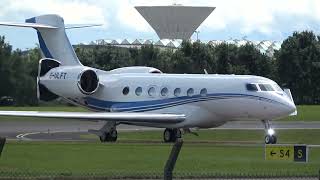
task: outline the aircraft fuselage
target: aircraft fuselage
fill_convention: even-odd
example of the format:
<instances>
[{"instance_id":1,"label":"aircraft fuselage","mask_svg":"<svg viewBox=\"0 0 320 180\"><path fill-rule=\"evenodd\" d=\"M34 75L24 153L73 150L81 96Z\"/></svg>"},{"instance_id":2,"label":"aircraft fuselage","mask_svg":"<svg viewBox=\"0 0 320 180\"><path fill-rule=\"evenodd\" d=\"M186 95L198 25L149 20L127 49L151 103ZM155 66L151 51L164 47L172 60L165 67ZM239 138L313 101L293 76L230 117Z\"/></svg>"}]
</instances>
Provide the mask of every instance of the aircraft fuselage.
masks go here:
<instances>
[{"instance_id":1,"label":"aircraft fuselage","mask_svg":"<svg viewBox=\"0 0 320 180\"><path fill-rule=\"evenodd\" d=\"M177 124L135 123L137 125L172 128L184 128L197 127L201 128L216 127L221 125L228 121L245 120L272 120L287 116L296 110L295 106L286 93L281 90L276 88L277 84L273 81L263 77L247 75L235 75L181 74L145 73L138 72L120 73L99 70L83 66L75 67L64 66L51 69L46 75L40 78L41 83L45 85L49 90L63 98L78 105L86 107L94 111L123 112L143 112L177 114L186 114L186 121ZM91 94L84 94L79 87L79 74L87 69L93 69L97 74L99 81L99 87ZM274 87L272 91L264 91L259 88L259 84L268 84ZM256 91L251 91L247 89L247 84L255 84L259 89Z\"/></svg>"}]
</instances>

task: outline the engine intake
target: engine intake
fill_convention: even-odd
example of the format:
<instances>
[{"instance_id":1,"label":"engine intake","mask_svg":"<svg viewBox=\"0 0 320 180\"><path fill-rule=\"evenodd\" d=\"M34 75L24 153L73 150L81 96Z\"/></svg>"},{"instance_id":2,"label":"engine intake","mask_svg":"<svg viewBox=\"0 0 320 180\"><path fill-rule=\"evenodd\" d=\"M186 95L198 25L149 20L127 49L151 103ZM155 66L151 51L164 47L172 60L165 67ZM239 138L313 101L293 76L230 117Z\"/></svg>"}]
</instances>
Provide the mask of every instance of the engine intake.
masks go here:
<instances>
[{"instance_id":1,"label":"engine intake","mask_svg":"<svg viewBox=\"0 0 320 180\"><path fill-rule=\"evenodd\" d=\"M89 69L80 73L78 83L79 90L84 94L86 95L90 95L94 93L98 90L99 86L99 79L95 71L90 69Z\"/></svg>"}]
</instances>

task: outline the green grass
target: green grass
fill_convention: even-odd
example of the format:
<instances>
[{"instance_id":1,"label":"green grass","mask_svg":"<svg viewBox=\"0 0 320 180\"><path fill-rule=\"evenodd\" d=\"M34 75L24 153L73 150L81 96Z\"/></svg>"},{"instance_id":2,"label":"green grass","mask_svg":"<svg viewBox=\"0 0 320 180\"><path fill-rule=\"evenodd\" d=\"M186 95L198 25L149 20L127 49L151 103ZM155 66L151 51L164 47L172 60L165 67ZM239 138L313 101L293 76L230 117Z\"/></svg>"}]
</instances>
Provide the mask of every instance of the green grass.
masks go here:
<instances>
[{"instance_id":1,"label":"green grass","mask_svg":"<svg viewBox=\"0 0 320 180\"><path fill-rule=\"evenodd\" d=\"M320 105L299 105L301 106L297 106L298 110L298 114L297 116L293 116L282 119L278 121L319 121L320 119ZM0 112L1 110L6 111L58 111L79 112L86 112L89 111L85 109L80 107L62 106L54 106L50 107L46 106L41 106L39 107L0 107ZM5 117L0 117L0 121L5 120L40 120L36 118L15 118L9 117L11 118Z\"/></svg>"},{"instance_id":2,"label":"green grass","mask_svg":"<svg viewBox=\"0 0 320 180\"><path fill-rule=\"evenodd\" d=\"M111 144L97 142L41 142L9 141L5 147L0 160L0 178L6 175L10 175L14 174L15 176L28 174L31 176L41 175L64 174L75 176L92 175L92 174L104 176L150 176L154 175L160 178L164 166L171 149L171 144L160 143L162 136L162 131L151 131L139 132L119 132L119 142ZM177 162L175 171L178 176L252 176L316 176L320 168L320 148L309 148L309 163L300 163L277 161L268 161L264 160L264 147L262 146L264 133L258 130L201 130L198 137L190 134L184 136L185 143ZM320 144L320 130L277 130L279 143L304 144ZM223 145L215 142L225 142L252 143L252 146ZM150 144L138 143L133 140L152 140L155 142ZM97 139L97 137L88 135L88 138L93 138Z\"/></svg>"},{"instance_id":3,"label":"green grass","mask_svg":"<svg viewBox=\"0 0 320 180\"><path fill-rule=\"evenodd\" d=\"M62 143L54 142L50 143L40 142L9 142L5 147L4 151L0 160L0 177L11 172L19 173L39 174L47 172L56 173L68 173L73 175L86 174L98 174L111 175L132 176L140 174L149 173L155 174L160 176L171 149L171 146L167 144L127 144L123 143L119 144L83 143ZM220 146L205 144L198 145L185 144L182 150L176 165L176 173L181 176L194 175L215 175L219 174L226 175L252 175L250 176L265 175L274 176L276 175L305 176L309 175L316 176L320 166L320 149L312 148L310 151L309 163L300 163L273 161L264 161L264 147L250 147Z\"/></svg>"}]
</instances>

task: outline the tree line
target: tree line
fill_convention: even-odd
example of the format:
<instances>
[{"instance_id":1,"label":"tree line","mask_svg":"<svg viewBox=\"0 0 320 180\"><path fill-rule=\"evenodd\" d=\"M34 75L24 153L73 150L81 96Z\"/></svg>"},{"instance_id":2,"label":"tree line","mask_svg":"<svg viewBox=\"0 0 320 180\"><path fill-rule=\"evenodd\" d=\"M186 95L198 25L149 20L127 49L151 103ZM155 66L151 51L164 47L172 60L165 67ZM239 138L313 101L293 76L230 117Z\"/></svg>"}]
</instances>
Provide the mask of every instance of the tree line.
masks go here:
<instances>
[{"instance_id":1,"label":"tree line","mask_svg":"<svg viewBox=\"0 0 320 180\"><path fill-rule=\"evenodd\" d=\"M157 68L166 73L198 73L203 74L205 68L209 74L243 74L263 76L275 80L281 87L290 88L297 104L320 104L320 37L309 31L302 32L295 32L285 40L284 40L280 50L275 52L274 57L269 57L261 52L252 44L248 43L239 47L233 44L223 43L215 46L198 42L192 43L184 41L179 49L163 49L150 45L146 45L139 48L125 48L110 46L75 46L75 50L80 60L84 65L106 70L110 70L121 67L132 66L148 66ZM36 81L38 62L41 57L38 47L24 52L18 49L12 51L12 46L6 42L4 37L0 37L0 81L1 79L0 97L7 96L13 97L16 101L16 105L37 105L36 92Z\"/></svg>"}]
</instances>

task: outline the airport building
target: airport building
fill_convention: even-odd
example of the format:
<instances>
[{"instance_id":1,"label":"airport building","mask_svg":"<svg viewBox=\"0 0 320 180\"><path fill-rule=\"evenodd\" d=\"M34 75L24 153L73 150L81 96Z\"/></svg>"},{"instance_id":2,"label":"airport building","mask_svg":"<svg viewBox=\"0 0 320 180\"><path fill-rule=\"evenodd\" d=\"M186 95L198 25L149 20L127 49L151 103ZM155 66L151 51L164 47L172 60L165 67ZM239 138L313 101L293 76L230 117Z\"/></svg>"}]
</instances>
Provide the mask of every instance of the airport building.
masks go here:
<instances>
[{"instance_id":1,"label":"airport building","mask_svg":"<svg viewBox=\"0 0 320 180\"><path fill-rule=\"evenodd\" d=\"M140 48L141 46L153 44L153 45L162 49L171 48L176 49L181 47L182 40L172 40L168 39L156 40L156 41L148 39L149 40L139 39L132 40L130 39L119 39L115 40L105 39L99 39L101 40L96 40L89 43L82 43L79 45L85 45L94 46L99 45L114 46L128 48ZM234 39L230 40L218 40L202 41L202 43L209 44L213 45L214 46L218 45L222 43L233 44L239 46L244 45L247 43L253 44L260 52L272 57L275 51L280 49L281 45L281 42L265 40L261 41L251 41L243 39L239 40L240 39ZM193 40L191 40L191 42L196 42Z\"/></svg>"},{"instance_id":2,"label":"airport building","mask_svg":"<svg viewBox=\"0 0 320 180\"><path fill-rule=\"evenodd\" d=\"M136 6L135 8L141 15L149 24L153 29L159 38L158 40L144 39L101 39L97 40L87 43L83 43L80 45L108 45L120 47L131 48L139 48L144 45L148 45L153 44L153 45L163 49L170 48L176 49L181 47L182 40L190 40L192 43L191 36L195 33L199 33L195 30L205 21L210 14L214 11L215 7L206 7L184 6L175 4L170 6ZM251 41L244 39L234 39L230 40L216 40L202 41L202 43L210 44L214 46L223 43L233 44L239 46L244 45L247 43L253 44L259 51L271 57L273 56L275 50L279 50L281 46L281 42L270 41L266 40L262 41Z\"/></svg>"}]
</instances>

